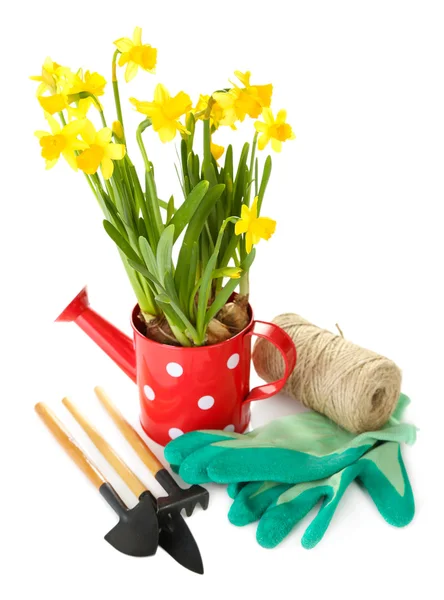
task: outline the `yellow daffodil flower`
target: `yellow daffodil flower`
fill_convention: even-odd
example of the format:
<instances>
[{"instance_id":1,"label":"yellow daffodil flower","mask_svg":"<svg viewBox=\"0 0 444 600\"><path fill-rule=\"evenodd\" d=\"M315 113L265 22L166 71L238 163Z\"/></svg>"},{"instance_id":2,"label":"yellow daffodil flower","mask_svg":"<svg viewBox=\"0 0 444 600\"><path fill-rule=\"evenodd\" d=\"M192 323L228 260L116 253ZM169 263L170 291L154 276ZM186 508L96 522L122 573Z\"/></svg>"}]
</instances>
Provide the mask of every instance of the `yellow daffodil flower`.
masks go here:
<instances>
[{"instance_id":1,"label":"yellow daffodil flower","mask_svg":"<svg viewBox=\"0 0 444 600\"><path fill-rule=\"evenodd\" d=\"M114 42L121 54L118 62L119 66L127 65L125 73L125 80L128 82L133 79L136 75L139 67L151 73L154 73L157 59L157 49L152 47L148 44L142 44L142 28L136 27L133 34L133 40L126 38L120 38Z\"/></svg>"},{"instance_id":2,"label":"yellow daffodil flower","mask_svg":"<svg viewBox=\"0 0 444 600\"><path fill-rule=\"evenodd\" d=\"M224 117L224 111L220 104L213 99L213 102L211 107L210 118L210 127L217 131ZM204 113L197 117L203 119L207 110L210 97L209 95L203 95L201 94L195 108L193 110L194 114Z\"/></svg>"},{"instance_id":3,"label":"yellow daffodil flower","mask_svg":"<svg viewBox=\"0 0 444 600\"><path fill-rule=\"evenodd\" d=\"M247 115L253 118L257 118L261 113L264 107L270 107L273 88L272 84L260 85L251 86L250 81L251 73L248 71L244 73L235 70L235 75L245 87L241 88L234 83L234 88L226 92L214 92L213 97L221 107L224 112L224 116L219 124L232 126L238 120L242 122Z\"/></svg>"},{"instance_id":4,"label":"yellow daffodil flower","mask_svg":"<svg viewBox=\"0 0 444 600\"><path fill-rule=\"evenodd\" d=\"M237 93L235 89L224 92L216 92L212 95L222 109L223 113L222 119L220 120L219 125L232 127L237 120L244 120L239 118L236 109Z\"/></svg>"},{"instance_id":5,"label":"yellow daffodil flower","mask_svg":"<svg viewBox=\"0 0 444 600\"><path fill-rule=\"evenodd\" d=\"M105 94L104 90L106 83L105 77L96 72L85 71L84 75L82 69L71 78L70 84L69 95L79 94L83 92L89 93L97 97Z\"/></svg>"},{"instance_id":6,"label":"yellow daffodil flower","mask_svg":"<svg viewBox=\"0 0 444 600\"><path fill-rule=\"evenodd\" d=\"M262 114L265 122L257 121L253 124L257 132L261 133L258 139L258 149L263 150L269 142L271 140L272 149L277 152L280 152L282 148L282 142L293 139L296 137L290 125L286 121L287 114L285 110L280 110L277 114L275 119L270 108L264 108Z\"/></svg>"},{"instance_id":7,"label":"yellow daffodil flower","mask_svg":"<svg viewBox=\"0 0 444 600\"><path fill-rule=\"evenodd\" d=\"M50 126L51 133L44 131L36 131L35 134L40 140L41 154L45 160L47 169L53 168L62 154L70 166L77 171L77 165L75 151L82 150L89 146L85 142L77 138L78 134L81 132L85 125L85 121L74 121L62 127L51 115L47 114L45 116Z\"/></svg>"},{"instance_id":8,"label":"yellow daffodil flower","mask_svg":"<svg viewBox=\"0 0 444 600\"><path fill-rule=\"evenodd\" d=\"M262 107L270 107L273 88L272 84L260 85L251 85L250 82L251 72L248 71L244 73L235 70L235 75L245 87L241 91L250 96ZM253 113L257 111L257 106L253 106L251 109ZM255 118L254 115L248 112L250 117ZM260 112L256 115L259 116Z\"/></svg>"},{"instance_id":9,"label":"yellow daffodil flower","mask_svg":"<svg viewBox=\"0 0 444 600\"><path fill-rule=\"evenodd\" d=\"M62 94L56 94L49 96L39 96L38 100L41 106L46 113L53 115L64 110L68 105L66 96Z\"/></svg>"},{"instance_id":10,"label":"yellow daffodil flower","mask_svg":"<svg viewBox=\"0 0 444 600\"><path fill-rule=\"evenodd\" d=\"M268 240L275 231L276 226L276 222L272 219L265 217L257 217L257 209L258 197L256 196L250 209L245 203L241 209L241 218L235 223L235 234L237 235L246 234L245 240L247 253L251 252L253 245L257 244L262 239Z\"/></svg>"},{"instance_id":11,"label":"yellow daffodil flower","mask_svg":"<svg viewBox=\"0 0 444 600\"><path fill-rule=\"evenodd\" d=\"M61 66L47 57L43 63L41 75L31 76L30 79L36 81L41 82L37 89L36 95L40 96L47 92L53 94L57 93L58 73Z\"/></svg>"},{"instance_id":12,"label":"yellow daffodil flower","mask_svg":"<svg viewBox=\"0 0 444 600\"><path fill-rule=\"evenodd\" d=\"M212 155L216 161L223 155L225 148L212 142L211 143L211 151Z\"/></svg>"},{"instance_id":13,"label":"yellow daffodil flower","mask_svg":"<svg viewBox=\"0 0 444 600\"><path fill-rule=\"evenodd\" d=\"M112 143L112 130L106 126L97 132L90 121L86 120L85 126L81 132L82 137L89 147L80 154L77 158L77 167L89 175L95 174L100 166L103 177L107 180L112 176L114 169L113 160L120 160L124 158L126 150L125 145Z\"/></svg>"},{"instance_id":14,"label":"yellow daffodil flower","mask_svg":"<svg viewBox=\"0 0 444 600\"><path fill-rule=\"evenodd\" d=\"M86 71L84 74L82 68L75 74L68 69L62 69L62 74L64 77L63 93L67 95L69 105L76 102L76 107L70 106L67 113L78 118L85 118L91 106L96 104L91 96L81 97L85 94L92 94L95 98L104 95L106 82L105 78L97 72ZM95 108L99 108L100 105Z\"/></svg>"},{"instance_id":15,"label":"yellow daffodil flower","mask_svg":"<svg viewBox=\"0 0 444 600\"><path fill-rule=\"evenodd\" d=\"M130 97L130 100L139 112L147 116L151 119L153 128L159 135L162 142L172 141L175 137L177 132L188 133L185 126L177 119L186 114L191 110L192 104L190 97L182 91L172 98L167 89L162 84L158 84L155 89L153 102L142 102Z\"/></svg>"}]
</instances>

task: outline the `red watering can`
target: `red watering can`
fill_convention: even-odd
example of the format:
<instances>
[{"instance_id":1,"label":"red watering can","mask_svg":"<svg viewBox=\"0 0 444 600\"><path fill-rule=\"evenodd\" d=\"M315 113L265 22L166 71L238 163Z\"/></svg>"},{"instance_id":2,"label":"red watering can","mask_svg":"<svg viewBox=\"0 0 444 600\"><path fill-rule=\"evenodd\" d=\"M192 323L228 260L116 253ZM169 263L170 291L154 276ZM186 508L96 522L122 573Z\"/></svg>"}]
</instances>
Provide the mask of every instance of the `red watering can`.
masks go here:
<instances>
[{"instance_id":1,"label":"red watering can","mask_svg":"<svg viewBox=\"0 0 444 600\"><path fill-rule=\"evenodd\" d=\"M67 307L55 321L74 322L138 385L141 410L141 424L147 435L159 444L165 445L172 439L186 432L199 429L221 429L241 433L247 428L250 418L250 402L267 398L279 392L284 386L296 363L296 350L293 342L287 333L274 324L254 320L252 310L249 306L250 321L245 329L230 339L214 345L197 347L179 347L162 344L148 338L141 332L138 318L139 306L134 307L131 320L134 339L128 337L90 308L87 292L85 287ZM250 391L251 335L263 337L275 345L282 355L284 366L284 375L278 381L259 386Z\"/></svg>"}]
</instances>

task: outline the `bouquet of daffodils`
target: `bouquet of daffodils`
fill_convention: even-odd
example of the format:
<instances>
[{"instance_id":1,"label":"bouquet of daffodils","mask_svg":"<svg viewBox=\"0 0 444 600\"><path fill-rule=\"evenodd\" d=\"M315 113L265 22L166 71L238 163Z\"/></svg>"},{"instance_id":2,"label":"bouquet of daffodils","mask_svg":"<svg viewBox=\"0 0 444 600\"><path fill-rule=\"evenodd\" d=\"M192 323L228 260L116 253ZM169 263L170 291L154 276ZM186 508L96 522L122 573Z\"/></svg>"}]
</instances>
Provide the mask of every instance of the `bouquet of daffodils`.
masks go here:
<instances>
[{"instance_id":1,"label":"bouquet of daffodils","mask_svg":"<svg viewBox=\"0 0 444 600\"><path fill-rule=\"evenodd\" d=\"M47 169L52 168L62 156L75 171L81 171L104 213L104 228L116 245L138 301L141 324L147 336L162 343L186 346L198 346L220 342L236 334L248 324L249 270L255 258L255 245L262 239L268 240L275 231L276 221L260 215L271 170L271 156L260 166L255 150L263 150L270 142L273 150L280 152L282 143L295 137L282 109L274 116L271 108L272 84L258 85L250 83L250 73L235 72L238 83L209 95L201 95L195 106L189 96L182 91L172 96L160 82L154 89L154 99L147 101L131 98L132 106L144 117L134 134L143 159L144 173L140 177L127 151L126 142L130 133L125 129L117 77L117 67L125 67L125 82L132 81L139 69L154 74L158 50L142 42L142 30L137 27L132 38L122 38L116 41L112 64L112 84L116 117L109 128L102 103L106 81L99 73L80 70L75 72L46 58L41 74L31 78L39 82L37 96L50 130L36 132ZM167 200L159 197L154 168L146 138L158 134L162 142L171 142L180 134L180 165L176 167L184 199L178 206L173 195ZM213 136L222 127L235 127L247 117L255 119L252 143L244 143L239 159L235 163L231 144L225 149L214 142ZM196 135L203 135L203 153L195 153L194 142ZM173 245L178 243L177 261L173 260ZM94 113L101 126L97 129L92 120Z\"/></svg>"}]
</instances>

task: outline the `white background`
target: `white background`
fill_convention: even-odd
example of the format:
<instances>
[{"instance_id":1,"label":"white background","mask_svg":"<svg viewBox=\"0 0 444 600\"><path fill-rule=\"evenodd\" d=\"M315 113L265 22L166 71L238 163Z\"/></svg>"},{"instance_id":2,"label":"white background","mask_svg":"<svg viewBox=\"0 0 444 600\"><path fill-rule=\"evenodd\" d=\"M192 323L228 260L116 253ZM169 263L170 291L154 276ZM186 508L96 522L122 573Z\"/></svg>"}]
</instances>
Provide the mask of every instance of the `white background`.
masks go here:
<instances>
[{"instance_id":1,"label":"white background","mask_svg":"<svg viewBox=\"0 0 444 600\"><path fill-rule=\"evenodd\" d=\"M443 414L443 166L444 162L443 3L430 1L218 2L83 1L68 3L44 0L11 4L2 14L1 153L1 244L2 270L1 319L2 367L1 371L2 557L1 598L89 599L273 597L340 598L443 597L439 558L442 553L442 460L439 453ZM399 531L384 523L370 501L357 487L348 491L323 542L313 550L305 551L298 542L308 519L274 551L261 549L255 541L255 525L240 530L227 523L229 500L223 489L211 488L211 508L197 513L188 521L203 554L206 572L203 578L186 571L160 550L156 558L137 560L118 554L102 538L115 522L113 513L51 438L32 410L38 400L54 407L129 503L134 501L59 404L68 393L101 428L142 478L151 484L150 476L123 442L94 397L93 385L104 385L134 424L138 414L136 387L73 325L54 325L53 319L84 283L88 283L93 306L129 333L128 318L134 299L115 250L102 229L101 214L82 177L61 163L46 173L33 132L45 125L28 75L37 74L46 55L73 68L81 66L109 75L113 39L131 34L135 24L143 27L143 39L159 49L157 77L142 72L133 83L121 86L128 125L138 123L125 98L150 99L156 82L161 81L175 93L182 89L193 96L225 86L234 69L253 71L253 83L274 83L274 109L285 107L298 138L274 158L274 169L263 212L278 221L277 233L269 243L261 242L252 276L252 301L257 317L268 319L291 310L328 329L339 323L348 339L393 358L404 370L403 390L413 399L407 417L421 428L417 444L404 452L416 497L417 513L413 524ZM163 196L178 190L173 167L174 145L163 146L151 135L149 145ZM253 426L297 409L293 401L279 397L254 406ZM236 147L251 136L251 123L237 133ZM113 119L110 88L105 103L109 121Z\"/></svg>"}]
</instances>

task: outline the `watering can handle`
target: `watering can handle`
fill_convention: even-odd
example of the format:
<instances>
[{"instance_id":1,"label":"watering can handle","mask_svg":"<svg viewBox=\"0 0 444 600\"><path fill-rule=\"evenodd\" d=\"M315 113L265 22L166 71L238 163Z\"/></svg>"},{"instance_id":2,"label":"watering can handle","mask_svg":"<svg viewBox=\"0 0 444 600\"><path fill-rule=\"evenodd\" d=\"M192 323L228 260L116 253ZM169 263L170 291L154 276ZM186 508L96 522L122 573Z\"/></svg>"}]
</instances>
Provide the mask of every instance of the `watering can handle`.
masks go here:
<instances>
[{"instance_id":1,"label":"watering can handle","mask_svg":"<svg viewBox=\"0 0 444 600\"><path fill-rule=\"evenodd\" d=\"M250 336L254 335L266 339L274 345L280 353L283 359L284 365L284 373L281 379L267 384L256 387L250 391L244 401L245 403L268 398L280 392L291 374L296 364L297 354L294 343L290 336L283 330L275 324L261 321L255 321L251 330L246 335Z\"/></svg>"}]
</instances>

